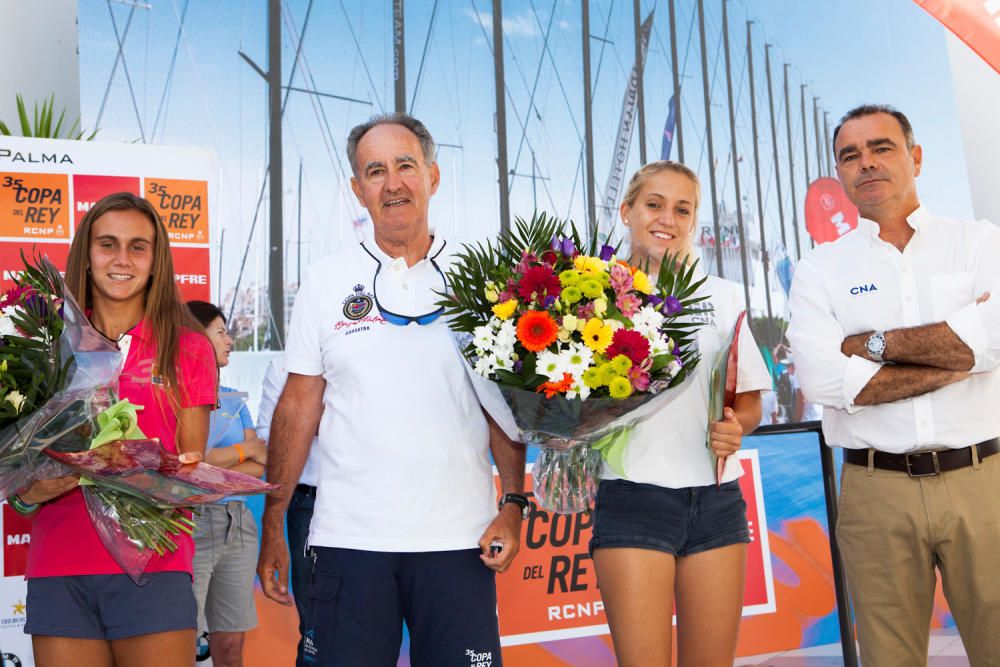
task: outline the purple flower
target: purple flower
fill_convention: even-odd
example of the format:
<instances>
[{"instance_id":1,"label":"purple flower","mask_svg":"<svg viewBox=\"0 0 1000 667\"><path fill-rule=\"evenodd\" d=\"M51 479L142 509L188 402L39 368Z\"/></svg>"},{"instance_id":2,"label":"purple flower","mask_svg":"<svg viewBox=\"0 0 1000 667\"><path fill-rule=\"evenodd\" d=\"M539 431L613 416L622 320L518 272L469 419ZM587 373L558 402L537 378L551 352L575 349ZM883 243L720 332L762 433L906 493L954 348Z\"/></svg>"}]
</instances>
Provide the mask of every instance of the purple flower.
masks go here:
<instances>
[{"instance_id":1,"label":"purple flower","mask_svg":"<svg viewBox=\"0 0 1000 667\"><path fill-rule=\"evenodd\" d=\"M663 304L664 300L658 296L652 295L647 298L647 303L655 309L659 308Z\"/></svg>"},{"instance_id":2,"label":"purple flower","mask_svg":"<svg viewBox=\"0 0 1000 667\"><path fill-rule=\"evenodd\" d=\"M675 345L672 351L672 354L676 357L679 363L681 361L680 357L681 353L679 346Z\"/></svg>"},{"instance_id":3,"label":"purple flower","mask_svg":"<svg viewBox=\"0 0 1000 667\"><path fill-rule=\"evenodd\" d=\"M553 295L549 295L544 298L543 304L543 308L547 310L552 307L555 302L557 297Z\"/></svg>"},{"instance_id":4,"label":"purple flower","mask_svg":"<svg viewBox=\"0 0 1000 667\"><path fill-rule=\"evenodd\" d=\"M574 257L577 253L575 245L572 239L567 237L562 240L562 252L564 256L569 257Z\"/></svg>"},{"instance_id":5,"label":"purple flower","mask_svg":"<svg viewBox=\"0 0 1000 667\"><path fill-rule=\"evenodd\" d=\"M516 374L520 374L522 371L523 366L523 362L520 360L518 360L514 362L513 367L513 372Z\"/></svg>"},{"instance_id":6,"label":"purple flower","mask_svg":"<svg viewBox=\"0 0 1000 667\"><path fill-rule=\"evenodd\" d=\"M615 252L615 247L605 244L601 248L599 256L601 260L606 261L611 259Z\"/></svg>"},{"instance_id":7,"label":"purple flower","mask_svg":"<svg viewBox=\"0 0 1000 667\"><path fill-rule=\"evenodd\" d=\"M676 315L682 311L681 301L671 294L665 298L663 305L663 311L668 315Z\"/></svg>"},{"instance_id":8,"label":"purple flower","mask_svg":"<svg viewBox=\"0 0 1000 667\"><path fill-rule=\"evenodd\" d=\"M550 242L550 249L554 252L561 252L562 244L560 240L557 236L553 236Z\"/></svg>"}]
</instances>

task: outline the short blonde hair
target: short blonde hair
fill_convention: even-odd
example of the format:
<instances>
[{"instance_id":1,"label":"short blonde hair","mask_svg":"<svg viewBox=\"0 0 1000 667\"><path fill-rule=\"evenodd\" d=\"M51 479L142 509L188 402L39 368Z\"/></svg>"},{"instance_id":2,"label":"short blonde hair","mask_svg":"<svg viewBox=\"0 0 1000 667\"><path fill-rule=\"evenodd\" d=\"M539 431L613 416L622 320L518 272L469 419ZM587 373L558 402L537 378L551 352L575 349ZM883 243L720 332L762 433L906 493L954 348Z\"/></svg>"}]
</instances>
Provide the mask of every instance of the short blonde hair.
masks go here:
<instances>
[{"instance_id":1,"label":"short blonde hair","mask_svg":"<svg viewBox=\"0 0 1000 667\"><path fill-rule=\"evenodd\" d=\"M650 177L662 172L668 171L685 176L695 185L695 201L693 202L696 214L700 199L700 180L694 171L682 163L668 160L661 160L646 164L634 173L629 182L622 202L631 209L634 205L639 193Z\"/></svg>"}]
</instances>

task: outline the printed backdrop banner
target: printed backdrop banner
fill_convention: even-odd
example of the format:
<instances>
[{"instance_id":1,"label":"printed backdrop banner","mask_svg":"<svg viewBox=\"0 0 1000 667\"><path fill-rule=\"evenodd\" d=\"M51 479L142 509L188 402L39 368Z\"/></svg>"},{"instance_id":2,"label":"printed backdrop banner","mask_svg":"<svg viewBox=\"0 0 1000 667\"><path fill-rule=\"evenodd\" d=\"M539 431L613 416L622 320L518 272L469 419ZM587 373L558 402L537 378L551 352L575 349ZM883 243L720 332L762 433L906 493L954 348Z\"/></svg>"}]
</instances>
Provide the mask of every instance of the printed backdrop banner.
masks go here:
<instances>
[{"instance_id":1,"label":"printed backdrop banner","mask_svg":"<svg viewBox=\"0 0 1000 667\"><path fill-rule=\"evenodd\" d=\"M170 235L177 283L184 299L210 299L212 225L218 185L218 163L212 152L199 148L50 140L0 136L0 290L11 288L22 267L21 254L46 256L61 270L65 270L70 244L83 215L104 195L124 191L146 196L160 213ZM0 534L3 539L0 586L0 667L34 665L29 636L22 634L27 612L25 605L26 585L23 578L30 535L30 522L17 514L5 502L0 513Z\"/></svg>"},{"instance_id":2,"label":"printed backdrop banner","mask_svg":"<svg viewBox=\"0 0 1000 667\"><path fill-rule=\"evenodd\" d=\"M104 195L124 191L145 196L161 215L169 235L174 256L177 283L185 299L209 300L211 270L210 251L219 171L218 162L212 152L204 148L123 144L10 137L0 137L0 267L3 289L11 286L10 276L21 268L20 251L47 256L64 271L69 246L84 215Z\"/></svg>"}]
</instances>

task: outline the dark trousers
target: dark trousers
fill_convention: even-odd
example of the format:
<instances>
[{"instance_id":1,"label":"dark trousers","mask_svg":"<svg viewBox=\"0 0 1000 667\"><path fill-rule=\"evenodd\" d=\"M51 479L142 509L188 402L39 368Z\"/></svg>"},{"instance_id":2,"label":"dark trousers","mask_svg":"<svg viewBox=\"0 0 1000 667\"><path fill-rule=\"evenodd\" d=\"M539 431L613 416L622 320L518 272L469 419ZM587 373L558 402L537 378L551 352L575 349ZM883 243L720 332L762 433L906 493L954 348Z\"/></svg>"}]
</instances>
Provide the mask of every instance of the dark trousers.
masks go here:
<instances>
[{"instance_id":1,"label":"dark trousers","mask_svg":"<svg viewBox=\"0 0 1000 667\"><path fill-rule=\"evenodd\" d=\"M307 667L303 657L303 639L305 628L311 627L308 616L311 609L309 590L313 566L313 560L308 551L307 541L314 508L316 487L300 484L295 489L288 508L286 518L291 564L291 589L299 616L299 631L300 637L297 650L296 667Z\"/></svg>"}]
</instances>

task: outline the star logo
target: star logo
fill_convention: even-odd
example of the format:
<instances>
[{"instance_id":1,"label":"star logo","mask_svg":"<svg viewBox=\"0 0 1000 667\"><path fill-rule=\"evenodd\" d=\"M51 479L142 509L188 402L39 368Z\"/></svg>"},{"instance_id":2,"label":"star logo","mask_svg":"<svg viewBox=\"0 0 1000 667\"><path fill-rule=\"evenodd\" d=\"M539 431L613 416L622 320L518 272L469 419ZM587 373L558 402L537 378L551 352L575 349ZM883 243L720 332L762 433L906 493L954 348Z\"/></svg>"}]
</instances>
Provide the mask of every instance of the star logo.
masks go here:
<instances>
[{"instance_id":1,"label":"star logo","mask_svg":"<svg viewBox=\"0 0 1000 667\"><path fill-rule=\"evenodd\" d=\"M14 615L26 615L26 605L19 599L17 602L11 605Z\"/></svg>"}]
</instances>

